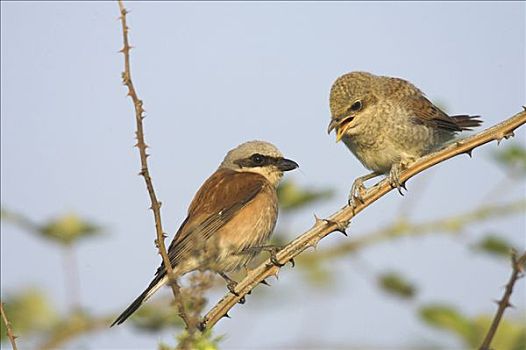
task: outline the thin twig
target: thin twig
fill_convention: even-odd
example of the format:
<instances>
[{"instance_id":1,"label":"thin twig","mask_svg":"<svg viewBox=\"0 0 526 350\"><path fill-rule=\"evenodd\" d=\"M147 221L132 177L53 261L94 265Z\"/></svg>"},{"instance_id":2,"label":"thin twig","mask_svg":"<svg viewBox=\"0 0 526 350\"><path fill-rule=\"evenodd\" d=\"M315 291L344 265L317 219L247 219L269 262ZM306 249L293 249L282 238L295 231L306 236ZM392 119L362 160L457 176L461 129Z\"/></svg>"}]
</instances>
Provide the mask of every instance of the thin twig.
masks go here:
<instances>
[{"instance_id":1,"label":"thin twig","mask_svg":"<svg viewBox=\"0 0 526 350\"><path fill-rule=\"evenodd\" d=\"M11 327L11 324L8 319L3 307L3 304L0 300L0 311L2 319L6 327L6 334L10 340L11 344L13 350L17 350L16 339L17 338L14 334Z\"/></svg>"},{"instance_id":2,"label":"thin twig","mask_svg":"<svg viewBox=\"0 0 526 350\"><path fill-rule=\"evenodd\" d=\"M286 263L308 248L315 247L321 239L335 231L344 231L352 218L380 198L392 190L389 180L385 179L368 190L363 199L363 203L358 203L354 209L348 206L344 207L327 219L316 218L314 225L310 229L283 248L276 256L278 263ZM488 129L464 139L458 141L441 150L420 159L407 168L400 176L401 183L405 183L408 179L429 168L443 161L460 154L466 153L470 155L473 149L494 140L499 142L503 139L513 136L513 131L526 122L526 112L522 111L514 116ZM230 293L223 297L205 316L201 325L201 329L210 329L235 305L256 286L267 278L278 274L280 268L271 263L269 259L251 271L247 275L235 288L236 295Z\"/></svg>"},{"instance_id":3,"label":"thin twig","mask_svg":"<svg viewBox=\"0 0 526 350\"><path fill-rule=\"evenodd\" d=\"M483 342L479 348L479 350L490 350L491 341L496 333L498 327L506 308L507 308L513 305L510 302L510 298L512 294L514 286L517 280L524 275L524 265L526 262L526 250L518 259L515 251L513 251L511 256L512 268L512 273L508 282L506 286L504 294L502 298L498 303L498 308L494 318L486 336Z\"/></svg>"},{"instance_id":4,"label":"thin twig","mask_svg":"<svg viewBox=\"0 0 526 350\"><path fill-rule=\"evenodd\" d=\"M63 249L63 263L65 288L69 303L70 310L81 310L81 287L80 282L78 265L76 253L74 244L67 244L62 247Z\"/></svg>"},{"instance_id":5,"label":"thin twig","mask_svg":"<svg viewBox=\"0 0 526 350\"><path fill-rule=\"evenodd\" d=\"M162 226L160 210L161 204L158 200L155 193L152 179L149 172L147 159L149 155L146 150L147 146L144 139L143 123L144 115L143 102L138 96L131 78L130 55L131 46L129 45L128 32L129 29L127 25L126 16L128 12L124 7L123 2L119 0L118 3L121 15L120 20L122 25L123 41L123 47L120 51L124 57L124 71L122 75L123 84L128 87L128 94L133 102L135 110L137 147L140 154L141 170L139 174L144 178L151 203L151 208L153 212L154 216L156 232L156 243L159 253L162 257L163 263L170 279L170 284L181 317L185 323L188 330L191 330L185 310L184 304L180 297L180 288L173 274L173 269L169 258L167 254L164 240L165 236Z\"/></svg>"},{"instance_id":6,"label":"thin twig","mask_svg":"<svg viewBox=\"0 0 526 350\"><path fill-rule=\"evenodd\" d=\"M526 209L526 200L519 200L514 202L499 205L481 206L473 210L453 216L437 219L421 223L412 223L403 219L384 227L356 238L352 241L340 244L334 247L328 248L322 251L313 252L318 260L329 259L334 259L348 254L357 250L388 239L400 237L423 235L435 232L457 233L471 224L518 213L523 213Z\"/></svg>"}]
</instances>

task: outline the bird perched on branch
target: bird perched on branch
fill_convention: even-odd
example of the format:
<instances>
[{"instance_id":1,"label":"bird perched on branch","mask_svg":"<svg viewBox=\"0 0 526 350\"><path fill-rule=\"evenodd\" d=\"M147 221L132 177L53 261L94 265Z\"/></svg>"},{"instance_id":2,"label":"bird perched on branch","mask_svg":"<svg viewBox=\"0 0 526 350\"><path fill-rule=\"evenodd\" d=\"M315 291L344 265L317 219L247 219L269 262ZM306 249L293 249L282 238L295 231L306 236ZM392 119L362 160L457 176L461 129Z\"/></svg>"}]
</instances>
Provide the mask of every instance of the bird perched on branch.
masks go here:
<instances>
[{"instance_id":1,"label":"bird perched on branch","mask_svg":"<svg viewBox=\"0 0 526 350\"><path fill-rule=\"evenodd\" d=\"M233 292L234 282L225 274L247 265L261 249L273 231L276 223L278 212L277 186L285 171L289 171L298 167L297 163L284 157L274 145L261 141L251 141L242 144L228 152L218 169L207 179L198 191L189 207L188 214L175 236L168 249L167 253L172 265L175 278L195 270L211 270L218 273L229 282L229 289ZM169 281L165 267L162 263L150 284L111 325L121 324L159 289Z\"/></svg>"},{"instance_id":2,"label":"bird perched on branch","mask_svg":"<svg viewBox=\"0 0 526 350\"><path fill-rule=\"evenodd\" d=\"M371 173L356 179L352 187L349 200L353 204L355 198L361 201L365 190L362 182L386 173L391 184L401 192L403 185L400 180L401 171L418 158L437 150L453 139L456 133L479 126L482 122L477 116L459 115L449 116L427 99L421 91L408 81L397 78L378 76L365 72L351 72L338 78L331 88L330 99L331 120L328 126L328 133L335 129L337 142L342 140L350 150Z\"/></svg>"}]
</instances>

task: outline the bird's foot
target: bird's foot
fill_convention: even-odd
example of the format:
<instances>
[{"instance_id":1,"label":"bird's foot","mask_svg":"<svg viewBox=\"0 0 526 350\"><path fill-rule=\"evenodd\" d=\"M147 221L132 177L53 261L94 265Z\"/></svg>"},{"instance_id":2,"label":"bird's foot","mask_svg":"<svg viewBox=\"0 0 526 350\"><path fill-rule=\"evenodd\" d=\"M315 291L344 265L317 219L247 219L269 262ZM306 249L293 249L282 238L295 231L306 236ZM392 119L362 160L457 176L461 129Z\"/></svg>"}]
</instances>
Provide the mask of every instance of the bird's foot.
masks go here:
<instances>
[{"instance_id":1,"label":"bird's foot","mask_svg":"<svg viewBox=\"0 0 526 350\"><path fill-rule=\"evenodd\" d=\"M353 182L350 193L349 192L348 203L349 206L354 208L356 207L358 203L364 203L364 194L365 196L367 190L365 186L364 185L364 180L361 176Z\"/></svg>"},{"instance_id":2,"label":"bird's foot","mask_svg":"<svg viewBox=\"0 0 526 350\"><path fill-rule=\"evenodd\" d=\"M227 275L224 273L220 272L219 274L227 283L227 287L230 292L236 296L240 296L239 295L235 290L236 287L238 283L232 279Z\"/></svg>"},{"instance_id":3,"label":"bird's foot","mask_svg":"<svg viewBox=\"0 0 526 350\"><path fill-rule=\"evenodd\" d=\"M353 183L349 196L348 201L348 205L354 209L359 203L364 204L364 199L367 193L367 189L364 185L364 182L382 174L376 172L372 172L372 173L356 178Z\"/></svg>"},{"instance_id":4,"label":"bird's foot","mask_svg":"<svg viewBox=\"0 0 526 350\"><path fill-rule=\"evenodd\" d=\"M282 268L287 263L280 263L277 258L277 253L284 247L280 246L270 245L268 246L260 247L261 250L267 251L270 255L270 262L275 266ZM288 262L290 262L293 268L295 265L294 259L290 259Z\"/></svg>"},{"instance_id":5,"label":"bird's foot","mask_svg":"<svg viewBox=\"0 0 526 350\"><path fill-rule=\"evenodd\" d=\"M401 182L400 177L401 174L403 170L407 166L403 163L397 163L392 166L389 174L387 178L392 187L397 189L399 193L403 196L402 188L406 190L407 192L407 189L405 185L405 182Z\"/></svg>"}]
</instances>

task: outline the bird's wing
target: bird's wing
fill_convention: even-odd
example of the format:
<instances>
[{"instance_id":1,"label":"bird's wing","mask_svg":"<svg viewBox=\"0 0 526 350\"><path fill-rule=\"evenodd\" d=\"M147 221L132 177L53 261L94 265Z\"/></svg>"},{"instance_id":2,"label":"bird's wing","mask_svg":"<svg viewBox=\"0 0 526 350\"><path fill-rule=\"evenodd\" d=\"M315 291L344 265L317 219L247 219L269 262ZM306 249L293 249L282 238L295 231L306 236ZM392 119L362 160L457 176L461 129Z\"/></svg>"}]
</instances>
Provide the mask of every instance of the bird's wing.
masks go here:
<instances>
[{"instance_id":1,"label":"bird's wing","mask_svg":"<svg viewBox=\"0 0 526 350\"><path fill-rule=\"evenodd\" d=\"M219 229L233 218L239 210L249 203L263 190L268 186L271 186L263 176L254 173L244 172L237 172L225 169L220 169L207 179L196 194L189 208L188 215L178 231L168 250L168 255L172 265L177 265L181 260L190 257L192 249L197 249L193 245L197 242L208 239ZM111 325L122 323L141 306L143 302L147 299L166 282L166 271L162 263L150 284Z\"/></svg>"},{"instance_id":2,"label":"bird's wing","mask_svg":"<svg viewBox=\"0 0 526 350\"><path fill-rule=\"evenodd\" d=\"M176 265L183 259L189 256L192 249L196 249L195 243L208 240L214 233L228 222L242 208L254 199L265 187L270 185L264 177L256 173L244 172L238 172L226 169L220 169L207 179L196 194L189 208L187 217L181 226L169 247L168 253L172 266ZM156 272L157 276L165 274L164 264Z\"/></svg>"},{"instance_id":3,"label":"bird's wing","mask_svg":"<svg viewBox=\"0 0 526 350\"><path fill-rule=\"evenodd\" d=\"M423 124L435 128L453 132L461 131L462 127L458 124L456 120L448 115L437 107L424 96L419 94L420 95L412 95L404 97L401 102L403 108L409 111L411 114L415 123Z\"/></svg>"}]
</instances>

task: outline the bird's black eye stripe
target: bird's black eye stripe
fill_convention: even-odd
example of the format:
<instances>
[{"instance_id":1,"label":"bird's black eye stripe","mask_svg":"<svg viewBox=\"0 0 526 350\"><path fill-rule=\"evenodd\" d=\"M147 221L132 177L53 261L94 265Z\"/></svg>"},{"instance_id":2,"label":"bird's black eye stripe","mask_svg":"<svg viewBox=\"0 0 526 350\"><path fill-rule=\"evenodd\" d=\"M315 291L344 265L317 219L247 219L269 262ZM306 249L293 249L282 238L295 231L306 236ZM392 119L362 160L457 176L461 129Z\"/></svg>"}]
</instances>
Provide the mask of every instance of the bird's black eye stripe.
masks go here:
<instances>
[{"instance_id":1,"label":"bird's black eye stripe","mask_svg":"<svg viewBox=\"0 0 526 350\"><path fill-rule=\"evenodd\" d=\"M251 162L256 166L260 166L264 164L267 160L267 157L264 156L260 154L253 154L250 158Z\"/></svg>"},{"instance_id":2,"label":"bird's black eye stripe","mask_svg":"<svg viewBox=\"0 0 526 350\"><path fill-rule=\"evenodd\" d=\"M247 158L242 159L234 161L240 168L261 167L278 164L281 158L263 155L256 153Z\"/></svg>"},{"instance_id":3,"label":"bird's black eye stripe","mask_svg":"<svg viewBox=\"0 0 526 350\"><path fill-rule=\"evenodd\" d=\"M362 102L360 100L356 100L350 107L350 111L355 112L361 110L363 106Z\"/></svg>"}]
</instances>

